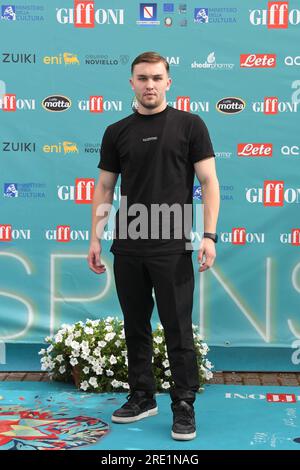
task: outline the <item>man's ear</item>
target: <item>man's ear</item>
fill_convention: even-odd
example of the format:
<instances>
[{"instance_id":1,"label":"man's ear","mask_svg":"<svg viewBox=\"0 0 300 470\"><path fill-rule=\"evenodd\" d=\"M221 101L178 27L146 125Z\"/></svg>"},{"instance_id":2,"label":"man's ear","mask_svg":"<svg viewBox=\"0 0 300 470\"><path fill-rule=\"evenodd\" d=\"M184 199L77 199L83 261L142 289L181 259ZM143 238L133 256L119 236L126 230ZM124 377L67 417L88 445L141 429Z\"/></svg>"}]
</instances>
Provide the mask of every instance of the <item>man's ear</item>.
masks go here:
<instances>
[{"instance_id":1,"label":"man's ear","mask_svg":"<svg viewBox=\"0 0 300 470\"><path fill-rule=\"evenodd\" d=\"M134 90L134 88L132 78L129 79L129 80L132 90Z\"/></svg>"},{"instance_id":2,"label":"man's ear","mask_svg":"<svg viewBox=\"0 0 300 470\"><path fill-rule=\"evenodd\" d=\"M169 83L166 89L167 92L170 88L172 83L172 79L170 77L168 80Z\"/></svg>"}]
</instances>

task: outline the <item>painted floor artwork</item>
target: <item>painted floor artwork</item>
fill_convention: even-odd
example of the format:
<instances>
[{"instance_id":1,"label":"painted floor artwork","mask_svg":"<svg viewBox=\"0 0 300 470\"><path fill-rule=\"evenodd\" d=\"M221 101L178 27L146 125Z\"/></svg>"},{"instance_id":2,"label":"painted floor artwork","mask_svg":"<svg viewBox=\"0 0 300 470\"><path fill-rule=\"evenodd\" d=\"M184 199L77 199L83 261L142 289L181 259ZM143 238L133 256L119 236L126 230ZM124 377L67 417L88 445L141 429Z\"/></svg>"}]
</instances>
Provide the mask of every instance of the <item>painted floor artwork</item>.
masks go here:
<instances>
[{"instance_id":1,"label":"painted floor artwork","mask_svg":"<svg viewBox=\"0 0 300 470\"><path fill-rule=\"evenodd\" d=\"M71 385L58 383L30 382L2 382L0 386L0 450L138 450L159 449L170 450L247 450L300 450L300 387L207 385L205 392L198 395L196 403L197 437L192 441L182 442L173 440L170 435L172 419L169 394L158 394L157 399L159 410L158 416L123 425L112 423L110 419L112 411L124 403L126 395L122 393L108 394L95 394L79 392Z\"/></svg>"}]
</instances>

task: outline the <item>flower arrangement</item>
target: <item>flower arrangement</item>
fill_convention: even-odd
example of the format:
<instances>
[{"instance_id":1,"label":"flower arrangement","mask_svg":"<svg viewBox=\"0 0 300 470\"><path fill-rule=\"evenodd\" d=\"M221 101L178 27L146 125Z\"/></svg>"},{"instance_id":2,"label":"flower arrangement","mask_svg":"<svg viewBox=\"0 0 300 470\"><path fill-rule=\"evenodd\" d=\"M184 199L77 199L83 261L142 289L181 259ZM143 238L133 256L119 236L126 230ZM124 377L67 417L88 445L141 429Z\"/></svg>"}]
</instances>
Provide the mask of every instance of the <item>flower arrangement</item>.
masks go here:
<instances>
[{"instance_id":1,"label":"flower arrangement","mask_svg":"<svg viewBox=\"0 0 300 470\"><path fill-rule=\"evenodd\" d=\"M128 363L123 321L115 317L108 317L100 320L93 320L87 319L85 323L80 321L72 325L62 325L57 334L44 339L49 346L39 352L41 356L41 369L48 372L50 377L54 380L68 382L74 380L80 390L97 392L128 391L130 386L127 382L128 372ZM158 391L166 391L173 385L164 336L163 327L159 324L153 332L153 368L156 379ZM193 325L193 332L200 379L200 387L213 376L211 370L213 366L205 357L209 349L206 343L202 342L198 333L198 327Z\"/></svg>"}]
</instances>

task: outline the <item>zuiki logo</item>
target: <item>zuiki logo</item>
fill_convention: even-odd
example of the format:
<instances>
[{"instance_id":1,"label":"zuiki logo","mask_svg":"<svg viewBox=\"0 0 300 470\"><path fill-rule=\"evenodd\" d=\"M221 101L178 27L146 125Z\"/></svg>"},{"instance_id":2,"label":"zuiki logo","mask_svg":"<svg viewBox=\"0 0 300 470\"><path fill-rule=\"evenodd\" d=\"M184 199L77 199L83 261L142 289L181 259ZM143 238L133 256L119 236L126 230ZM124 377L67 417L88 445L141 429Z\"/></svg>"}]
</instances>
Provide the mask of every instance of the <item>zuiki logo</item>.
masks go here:
<instances>
[{"instance_id":1,"label":"zuiki logo","mask_svg":"<svg viewBox=\"0 0 300 470\"><path fill-rule=\"evenodd\" d=\"M217 102L216 107L217 111L226 114L236 114L241 112L245 109L246 105L245 101L240 98L234 97L225 97L227 98L223 98Z\"/></svg>"},{"instance_id":2,"label":"zuiki logo","mask_svg":"<svg viewBox=\"0 0 300 470\"><path fill-rule=\"evenodd\" d=\"M71 106L72 105L71 101L68 97L60 95L52 95L47 97L42 101L42 105L45 110L52 112L60 112L68 110Z\"/></svg>"}]
</instances>

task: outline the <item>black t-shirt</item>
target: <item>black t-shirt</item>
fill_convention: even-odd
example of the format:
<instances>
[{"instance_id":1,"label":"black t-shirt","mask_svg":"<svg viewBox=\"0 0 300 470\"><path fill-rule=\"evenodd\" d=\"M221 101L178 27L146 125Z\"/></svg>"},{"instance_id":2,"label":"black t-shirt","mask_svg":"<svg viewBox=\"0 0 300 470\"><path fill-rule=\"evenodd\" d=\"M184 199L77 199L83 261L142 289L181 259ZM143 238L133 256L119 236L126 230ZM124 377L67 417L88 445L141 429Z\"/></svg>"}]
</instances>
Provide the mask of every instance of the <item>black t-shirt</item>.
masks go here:
<instances>
[{"instance_id":1,"label":"black t-shirt","mask_svg":"<svg viewBox=\"0 0 300 470\"><path fill-rule=\"evenodd\" d=\"M107 127L103 137L98 168L115 173L121 173L121 199L120 208L116 215L116 224L111 252L116 254L149 255L156 255L178 253L190 253L191 248L187 248L190 238L189 233L192 228L192 213L194 173L193 163L215 155L206 125L199 116L167 106L162 112L150 115L144 115L137 112ZM132 204L143 204L143 210L138 209L129 215L128 211ZM166 210L165 215L159 214L159 207ZM182 225L184 220L184 210L186 210L185 226Z\"/></svg>"}]
</instances>

